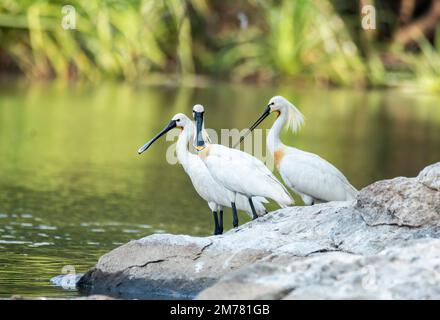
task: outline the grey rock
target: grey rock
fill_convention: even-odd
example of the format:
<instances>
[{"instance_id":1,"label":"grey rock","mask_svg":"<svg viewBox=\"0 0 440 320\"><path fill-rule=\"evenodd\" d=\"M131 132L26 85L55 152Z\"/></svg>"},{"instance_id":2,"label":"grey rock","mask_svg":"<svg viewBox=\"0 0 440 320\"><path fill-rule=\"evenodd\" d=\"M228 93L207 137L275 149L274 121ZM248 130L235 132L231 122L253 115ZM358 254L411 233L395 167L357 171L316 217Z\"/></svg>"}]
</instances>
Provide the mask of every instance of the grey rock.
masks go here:
<instances>
[{"instance_id":1,"label":"grey rock","mask_svg":"<svg viewBox=\"0 0 440 320\"><path fill-rule=\"evenodd\" d=\"M430 188L440 191L440 162L429 166L423 169L419 174L417 178L418 178L419 182Z\"/></svg>"},{"instance_id":2,"label":"grey rock","mask_svg":"<svg viewBox=\"0 0 440 320\"><path fill-rule=\"evenodd\" d=\"M391 180L385 180L374 183L361 190L358 196L355 208L361 211L363 219L371 226L387 224L393 224L401 226L416 227L431 225L437 227L440 223L440 193L436 190L425 185L417 178L411 178L399 177Z\"/></svg>"},{"instance_id":3,"label":"grey rock","mask_svg":"<svg viewBox=\"0 0 440 320\"><path fill-rule=\"evenodd\" d=\"M408 245L389 248L376 255L366 256L349 254L341 252L319 253L303 258L293 256L276 258L272 261L259 262L251 266L242 268L227 275L214 285L201 293L197 298L202 299L436 299L440 298L440 239L435 239L412 240Z\"/></svg>"},{"instance_id":4,"label":"grey rock","mask_svg":"<svg viewBox=\"0 0 440 320\"><path fill-rule=\"evenodd\" d=\"M191 298L202 289L211 285L225 273L239 266L256 261L265 254L260 250L251 250L240 252L232 257L228 251L212 250L207 254L207 249L216 241L214 237L199 238L182 235L158 234L132 241L120 247L101 257L94 269L85 274L78 283L78 287L86 294L95 293L106 294L131 298L150 298L154 297Z\"/></svg>"},{"instance_id":5,"label":"grey rock","mask_svg":"<svg viewBox=\"0 0 440 320\"><path fill-rule=\"evenodd\" d=\"M306 207L291 207L275 211L221 235L202 238L179 235L161 234L149 236L126 244L102 256L96 266L82 277L77 286L89 293L138 298L158 297L209 298L290 299L320 297L336 298L439 297L432 286L425 295L416 292L420 286L425 287L425 281L437 281L430 277L411 277L397 281L401 277L406 277L417 271L420 265L406 258L419 259L429 268L436 268L437 250L440 246L436 241L440 236L440 192L422 183L419 178L399 178L375 183L361 190L355 202L332 202ZM402 266L400 273L396 273L389 282L379 283L375 290L359 290L362 279L361 269L376 268L382 278L393 272L393 259L397 259ZM415 256L430 248L434 248L433 253L425 257ZM339 291L333 288L343 283ZM398 283L403 287L396 287L391 283Z\"/></svg>"}]
</instances>

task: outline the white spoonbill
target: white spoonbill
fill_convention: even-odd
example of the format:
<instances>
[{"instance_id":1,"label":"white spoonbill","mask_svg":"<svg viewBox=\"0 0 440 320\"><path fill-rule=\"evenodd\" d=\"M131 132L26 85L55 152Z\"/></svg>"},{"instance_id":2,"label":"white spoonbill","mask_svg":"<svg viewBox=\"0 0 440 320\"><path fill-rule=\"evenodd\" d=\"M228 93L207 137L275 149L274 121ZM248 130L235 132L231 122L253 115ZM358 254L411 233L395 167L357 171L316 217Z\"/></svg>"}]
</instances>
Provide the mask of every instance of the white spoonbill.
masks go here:
<instances>
[{"instance_id":1,"label":"white spoonbill","mask_svg":"<svg viewBox=\"0 0 440 320\"><path fill-rule=\"evenodd\" d=\"M218 144L211 144L203 138L204 123L203 125L204 107L199 104L193 107L193 115L196 125L196 130L194 146L198 152L199 157L203 160L213 178L221 185L228 189L229 199L233 212L233 223L234 227L238 227L238 220L236 208L236 203L239 195L243 195L248 198L253 214L253 219L257 218L252 198L258 196L272 199L282 207L285 207L293 203L293 199L285 188L276 178L270 170L258 159L246 153L236 149L232 149Z\"/></svg>"},{"instance_id":2,"label":"white spoonbill","mask_svg":"<svg viewBox=\"0 0 440 320\"><path fill-rule=\"evenodd\" d=\"M198 156L189 152L188 148L188 144L193 138L195 129L194 124L186 115L179 113L174 116L169 124L151 140L141 147L137 152L140 154L147 150L155 141L167 132L174 128L179 128L181 132L177 140L176 149L178 160L191 180L194 187L198 194L206 201L213 214L215 228L213 234L222 234L223 230L223 207L231 207L231 203L228 196L228 191L214 180L210 174L206 166ZM238 209L247 212L252 218L252 210L247 198L243 196L238 196L236 205ZM255 209L258 215L262 215L266 213L263 203L267 203L267 199L261 198L254 198Z\"/></svg>"},{"instance_id":3,"label":"white spoonbill","mask_svg":"<svg viewBox=\"0 0 440 320\"><path fill-rule=\"evenodd\" d=\"M274 159L274 162L286 185L301 197L303 201L306 205L312 205L317 201L323 202L330 201L345 201L355 199L357 191L337 168L317 155L284 145L280 139L280 133L284 125L291 128L293 132L297 131L304 121L303 115L293 104L283 97L279 96L271 98L268 105L263 113L251 127L247 133L239 139L241 143L245 136L253 130L272 112L276 113L277 117L267 136L267 147Z\"/></svg>"}]
</instances>

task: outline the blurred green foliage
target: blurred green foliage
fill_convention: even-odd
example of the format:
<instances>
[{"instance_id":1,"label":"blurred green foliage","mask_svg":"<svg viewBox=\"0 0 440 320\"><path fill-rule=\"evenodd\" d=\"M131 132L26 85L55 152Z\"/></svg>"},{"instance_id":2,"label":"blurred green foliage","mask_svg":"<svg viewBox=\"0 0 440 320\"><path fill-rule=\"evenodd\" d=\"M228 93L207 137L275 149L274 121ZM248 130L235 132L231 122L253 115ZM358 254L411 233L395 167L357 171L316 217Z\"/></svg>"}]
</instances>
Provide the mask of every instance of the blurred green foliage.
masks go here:
<instances>
[{"instance_id":1,"label":"blurred green foliage","mask_svg":"<svg viewBox=\"0 0 440 320\"><path fill-rule=\"evenodd\" d=\"M0 5L0 71L8 71L14 68L32 78L84 79L96 82L104 78L122 79L130 81L152 81L164 79L189 80L201 75L239 81L305 80L326 85L361 86L391 86L408 83L408 79L420 86L431 91L439 91L440 36L436 37L434 44L423 39L419 41L420 48L419 52L408 52L396 46L392 50L405 64L404 70L397 70L386 65L382 56L384 48L373 41L359 41L366 37L353 33L353 27L337 8L337 1L323 0L244 0L240 1L188 0L101 0L97 1L73 0L68 3L76 9L76 30L64 30L61 24L63 17L62 7L67 3L57 0L3 0Z\"/></svg>"},{"instance_id":2,"label":"blurred green foliage","mask_svg":"<svg viewBox=\"0 0 440 320\"><path fill-rule=\"evenodd\" d=\"M76 9L76 30L64 30L61 24L63 17L62 8L66 2L58 1L14 1L6 0L1 2L0 17L2 50L7 51L25 74L34 77L82 78L97 81L101 76L131 80L156 72L178 71L184 73L192 73L194 69L192 58L191 35L191 23L180 0L154 1L97 1L77 0L69 2ZM174 71L173 60L178 60L179 65Z\"/></svg>"}]
</instances>

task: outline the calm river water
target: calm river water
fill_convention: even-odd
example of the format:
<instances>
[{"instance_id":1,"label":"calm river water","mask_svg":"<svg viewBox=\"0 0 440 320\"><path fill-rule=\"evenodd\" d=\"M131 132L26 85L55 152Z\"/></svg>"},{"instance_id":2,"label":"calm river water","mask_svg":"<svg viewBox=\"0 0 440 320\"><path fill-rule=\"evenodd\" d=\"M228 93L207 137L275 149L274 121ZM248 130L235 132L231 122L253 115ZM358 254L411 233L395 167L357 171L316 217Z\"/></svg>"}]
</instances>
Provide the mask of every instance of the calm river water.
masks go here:
<instances>
[{"instance_id":1,"label":"calm river water","mask_svg":"<svg viewBox=\"0 0 440 320\"><path fill-rule=\"evenodd\" d=\"M320 155L336 165L358 189L376 180L400 176L414 176L426 165L440 160L440 97L393 91L371 91L299 89L292 87L259 87L236 85L215 85L201 88L135 87L119 84L105 84L97 87L50 84L27 85L23 83L2 83L0 90L0 298L13 295L66 297L79 294L75 291L63 290L50 284L51 278L62 273L63 266L72 265L78 273L82 273L95 264L100 255L130 240L161 232L210 235L213 228L209 208L196 194L181 166L167 164L165 156L171 141L161 140L140 157L136 149L164 127L175 113L182 112L190 116L192 104L203 103L206 109L206 125L218 132L223 128L245 128L259 116L271 96L281 94L293 101L306 116L306 124L296 136L284 132L284 142ZM228 208L225 224L228 230L231 224ZM261 128L268 128L274 119L270 117ZM241 223L249 218L241 213Z\"/></svg>"}]
</instances>

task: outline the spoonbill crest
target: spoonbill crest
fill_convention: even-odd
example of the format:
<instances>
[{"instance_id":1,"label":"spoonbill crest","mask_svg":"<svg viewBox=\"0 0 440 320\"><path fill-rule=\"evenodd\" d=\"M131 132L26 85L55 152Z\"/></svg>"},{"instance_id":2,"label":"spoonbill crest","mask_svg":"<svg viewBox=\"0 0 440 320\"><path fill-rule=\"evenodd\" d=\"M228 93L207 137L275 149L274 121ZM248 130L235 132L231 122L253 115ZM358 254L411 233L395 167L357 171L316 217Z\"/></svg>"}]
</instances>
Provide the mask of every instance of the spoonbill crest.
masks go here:
<instances>
[{"instance_id":1,"label":"spoonbill crest","mask_svg":"<svg viewBox=\"0 0 440 320\"><path fill-rule=\"evenodd\" d=\"M233 223L234 227L238 227L238 220L236 206L238 195L242 195L247 197L253 213L253 219L257 219L253 198L258 196L272 199L279 204L280 207L285 207L293 203L293 199L285 188L276 178L270 170L258 159L246 153L236 149L232 149L218 144L211 144L203 137L204 119L204 107L199 104L193 107L193 115L196 125L196 132L194 142L194 146L198 152L199 157L205 164L213 178L221 185L228 190L229 199L233 212Z\"/></svg>"},{"instance_id":2,"label":"spoonbill crest","mask_svg":"<svg viewBox=\"0 0 440 320\"><path fill-rule=\"evenodd\" d=\"M181 130L176 145L176 152L178 160L191 180L191 181L198 195L206 201L213 214L215 228L214 229L214 235L222 234L223 230L223 207L231 207L231 203L228 196L228 191L213 179L204 163L199 157L188 150L188 144L193 138L195 130L193 121L183 114L179 113L174 116L169 124L151 140L141 147L137 152L140 154L147 150L156 140L169 131L176 128ZM243 196L238 196L236 205L238 209L247 212L252 218L252 210L247 198ZM255 209L258 215L262 215L266 213L263 203L267 203L266 199L260 197L254 199ZM207 135L204 131L205 139L209 139Z\"/></svg>"},{"instance_id":3,"label":"spoonbill crest","mask_svg":"<svg viewBox=\"0 0 440 320\"><path fill-rule=\"evenodd\" d=\"M303 201L306 205L312 205L317 201L321 202L332 201L345 201L355 199L357 191L349 182L345 176L334 166L322 158L315 154L292 147L284 145L280 139L280 132L284 126L290 127L294 134L304 122L304 118L300 111L284 97L276 96L270 99L269 103L263 113L249 129L247 133L240 138L240 142L244 139L246 135L252 131L267 117L273 112L277 117L267 136L267 147L274 160L274 162L286 185L301 197Z\"/></svg>"}]
</instances>

